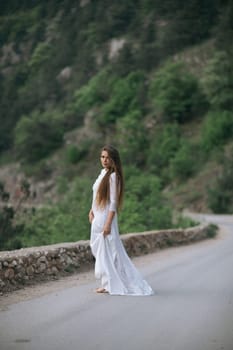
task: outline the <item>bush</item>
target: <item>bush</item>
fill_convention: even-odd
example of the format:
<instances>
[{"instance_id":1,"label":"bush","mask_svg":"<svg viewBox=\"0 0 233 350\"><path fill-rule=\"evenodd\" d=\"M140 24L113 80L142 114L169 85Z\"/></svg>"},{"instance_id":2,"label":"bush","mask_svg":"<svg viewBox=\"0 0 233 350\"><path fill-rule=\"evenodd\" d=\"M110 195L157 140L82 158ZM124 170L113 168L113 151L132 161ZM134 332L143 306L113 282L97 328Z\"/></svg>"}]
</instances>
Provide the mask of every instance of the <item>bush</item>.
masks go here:
<instances>
[{"instance_id":1,"label":"bush","mask_svg":"<svg viewBox=\"0 0 233 350\"><path fill-rule=\"evenodd\" d=\"M156 0L156 9L161 7L166 14L168 22L164 29L165 31L162 44L163 51L171 55L185 47L199 43L211 35L211 31L218 19L218 0L193 0L185 2L166 0L162 2Z\"/></svg>"},{"instance_id":2,"label":"bush","mask_svg":"<svg viewBox=\"0 0 233 350\"><path fill-rule=\"evenodd\" d=\"M210 61L205 71L203 79L203 86L208 99L212 108L212 109L223 110L227 110L232 111L233 105L233 83L232 85L233 77L233 68L232 57L225 52L217 52L213 58Z\"/></svg>"},{"instance_id":3,"label":"bush","mask_svg":"<svg viewBox=\"0 0 233 350\"><path fill-rule=\"evenodd\" d=\"M82 152L76 147L78 146L72 145L71 145L67 147L66 154L66 158L68 162L72 164L76 164L82 157Z\"/></svg>"},{"instance_id":4,"label":"bush","mask_svg":"<svg viewBox=\"0 0 233 350\"><path fill-rule=\"evenodd\" d=\"M174 123L175 124L167 124L162 127L162 129L156 130L155 134L152 134L150 140L150 146L148 151L147 162L147 167L154 173L161 176L161 170L168 167L170 160L175 154L180 145L181 131L179 125Z\"/></svg>"},{"instance_id":5,"label":"bush","mask_svg":"<svg viewBox=\"0 0 233 350\"><path fill-rule=\"evenodd\" d=\"M194 155L197 153L197 148L195 148L192 144L185 140L183 140L181 146L174 156L171 160L170 165L171 175L173 178L177 178L181 180L184 180L191 176L195 172L199 158L199 157Z\"/></svg>"},{"instance_id":6,"label":"bush","mask_svg":"<svg viewBox=\"0 0 233 350\"><path fill-rule=\"evenodd\" d=\"M10 195L5 189L3 183L0 183L0 199L1 203L0 214L0 250L7 250L18 249L22 247L22 245L19 237L23 232L24 228L23 224L16 223L16 218L19 213L21 209L21 205L24 200L27 199L30 194L30 189L28 184L26 181L22 181L19 188L19 193L18 202L14 208L10 203Z\"/></svg>"},{"instance_id":7,"label":"bush","mask_svg":"<svg viewBox=\"0 0 233 350\"><path fill-rule=\"evenodd\" d=\"M89 239L90 235L90 225L88 221L88 214L91 204L91 180L87 178L84 179L78 178L71 184L69 184L69 191L67 191L65 197L57 204L52 206L48 206L38 210L33 214L28 215L26 219L22 220L25 226L23 235L20 238L23 246L26 247L53 244L61 242L66 242L77 241L83 239Z\"/></svg>"},{"instance_id":8,"label":"bush","mask_svg":"<svg viewBox=\"0 0 233 350\"><path fill-rule=\"evenodd\" d=\"M59 147L60 147L63 141L63 135L64 131L62 125L63 123L60 115L53 111L52 114L50 112L46 112L42 114L35 110L31 115L22 117L17 124L14 133L15 146L18 156L25 161L31 163L36 162L40 160L48 155L53 151Z\"/></svg>"},{"instance_id":9,"label":"bush","mask_svg":"<svg viewBox=\"0 0 233 350\"><path fill-rule=\"evenodd\" d=\"M40 42L36 47L33 53L32 54L30 61L29 60L28 65L33 73L34 72L35 72L42 67L47 64L48 61L51 60L53 55L52 46L50 43L46 42Z\"/></svg>"},{"instance_id":10,"label":"bush","mask_svg":"<svg viewBox=\"0 0 233 350\"><path fill-rule=\"evenodd\" d=\"M91 79L90 79L88 83L79 89L75 91L73 101L71 106L72 110L80 115L84 115L88 110L95 106L98 106L105 102L109 98L113 83L115 78L109 76L108 70L103 70L97 74Z\"/></svg>"},{"instance_id":11,"label":"bush","mask_svg":"<svg viewBox=\"0 0 233 350\"><path fill-rule=\"evenodd\" d=\"M66 160L69 162L67 163L75 164L77 163L84 158L87 154L89 149L90 143L89 139L78 146L74 145L70 145L67 147L66 154Z\"/></svg>"},{"instance_id":12,"label":"bush","mask_svg":"<svg viewBox=\"0 0 233 350\"><path fill-rule=\"evenodd\" d=\"M145 154L146 152L148 142L147 140L146 131L144 125L142 121L142 116L139 110L131 110L128 114L121 118L117 121L116 130L116 142L121 150L121 156L123 163L128 164L139 166L143 166L145 164L146 158Z\"/></svg>"},{"instance_id":13,"label":"bush","mask_svg":"<svg viewBox=\"0 0 233 350\"><path fill-rule=\"evenodd\" d=\"M213 238L217 235L218 231L218 229L219 229L217 225L213 224L209 224L207 228L207 235L209 238Z\"/></svg>"},{"instance_id":14,"label":"bush","mask_svg":"<svg viewBox=\"0 0 233 350\"><path fill-rule=\"evenodd\" d=\"M223 186L219 183L217 183L216 186L208 189L208 206L214 213L223 214L228 214L226 213L233 214L231 202L232 192L231 194L226 192L226 191L223 192L221 188Z\"/></svg>"},{"instance_id":15,"label":"bush","mask_svg":"<svg viewBox=\"0 0 233 350\"><path fill-rule=\"evenodd\" d=\"M218 25L215 31L216 39L216 45L218 48L227 52L232 56L233 50L232 42L233 32L232 17L233 19L233 5L232 1L227 1L225 5L221 10L221 14L220 16Z\"/></svg>"},{"instance_id":16,"label":"bush","mask_svg":"<svg viewBox=\"0 0 233 350\"><path fill-rule=\"evenodd\" d=\"M221 175L216 180L214 185L208 189L208 200L207 198L209 208L215 213L226 213L233 214L233 150L232 148L230 156L225 158L223 161L223 167Z\"/></svg>"},{"instance_id":17,"label":"bush","mask_svg":"<svg viewBox=\"0 0 233 350\"><path fill-rule=\"evenodd\" d=\"M142 93L144 85L144 80L145 78L143 72L134 72L129 74L126 78L122 78L115 81L111 93L110 98L102 107L101 112L97 120L100 126L104 126L115 123L117 119L122 117L128 113L133 110L140 110L142 106L141 107L140 94Z\"/></svg>"},{"instance_id":18,"label":"bush","mask_svg":"<svg viewBox=\"0 0 233 350\"><path fill-rule=\"evenodd\" d=\"M204 150L208 152L222 145L233 136L233 116L232 112L224 111L212 111L207 114L205 119L202 131L201 140L201 146Z\"/></svg>"},{"instance_id":19,"label":"bush","mask_svg":"<svg viewBox=\"0 0 233 350\"><path fill-rule=\"evenodd\" d=\"M9 77L2 78L0 74L0 87L1 91L0 98L0 126L1 124L0 133L0 152L9 149L12 145L12 130L16 124L19 117L18 112L19 106L19 102L17 94L16 83L16 74L13 74Z\"/></svg>"},{"instance_id":20,"label":"bush","mask_svg":"<svg viewBox=\"0 0 233 350\"><path fill-rule=\"evenodd\" d=\"M184 216L181 214L177 215L174 221L175 221L173 226L179 228L183 228L183 229L196 226L200 223L196 221L189 217L185 216Z\"/></svg>"},{"instance_id":21,"label":"bush","mask_svg":"<svg viewBox=\"0 0 233 350\"><path fill-rule=\"evenodd\" d=\"M133 232L139 232L145 230L158 229L171 227L172 223L172 216L170 207L166 204L161 191L161 184L159 178L155 176L147 174L137 174L137 172L126 179L126 187L125 198L122 213L121 211L119 216L120 224L120 229L122 233Z\"/></svg>"},{"instance_id":22,"label":"bush","mask_svg":"<svg viewBox=\"0 0 233 350\"><path fill-rule=\"evenodd\" d=\"M7 42L18 42L28 37L30 32L36 33L43 28L44 20L40 15L40 6L36 6L32 9L29 9L29 6L27 6L26 10L20 11L17 4L17 9L12 10L12 5L15 6L15 4L11 4L10 7L11 9L9 14L5 16L1 16L0 33L0 44Z\"/></svg>"},{"instance_id":23,"label":"bush","mask_svg":"<svg viewBox=\"0 0 233 350\"><path fill-rule=\"evenodd\" d=\"M204 96L195 77L187 71L182 63L171 63L169 62L157 72L150 85L150 96L156 110L160 112L163 120L172 122L176 121L180 123L186 122L195 116L202 114L206 104Z\"/></svg>"},{"instance_id":24,"label":"bush","mask_svg":"<svg viewBox=\"0 0 233 350\"><path fill-rule=\"evenodd\" d=\"M23 170L26 176L29 177L34 177L35 180L40 181L47 180L50 176L51 178L54 169L53 168L52 162L51 162L47 159L42 159L38 161L31 163L24 163L23 166Z\"/></svg>"}]
</instances>

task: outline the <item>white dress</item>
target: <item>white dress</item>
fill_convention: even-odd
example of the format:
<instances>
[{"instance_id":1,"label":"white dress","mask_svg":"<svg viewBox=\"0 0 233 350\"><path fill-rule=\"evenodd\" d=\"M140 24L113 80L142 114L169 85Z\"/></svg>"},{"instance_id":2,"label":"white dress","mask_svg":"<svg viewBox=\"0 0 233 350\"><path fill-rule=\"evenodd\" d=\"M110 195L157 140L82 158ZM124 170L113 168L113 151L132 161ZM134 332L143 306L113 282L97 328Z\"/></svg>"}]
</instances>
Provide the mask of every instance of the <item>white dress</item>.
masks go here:
<instances>
[{"instance_id":1,"label":"white dress","mask_svg":"<svg viewBox=\"0 0 233 350\"><path fill-rule=\"evenodd\" d=\"M94 216L91 227L91 236L90 243L92 252L96 260L95 263L95 277L101 281L101 287L105 288L111 295L132 295L137 296L152 295L153 291L149 284L144 280L133 264L128 256L122 243L119 234L116 207L116 174L112 173L110 176L110 200L107 206L102 209L96 206L95 199L101 181L106 173L106 169L103 169L93 185L93 195L92 208ZM111 233L104 238L103 233L103 229L109 210L115 212L111 227Z\"/></svg>"}]
</instances>

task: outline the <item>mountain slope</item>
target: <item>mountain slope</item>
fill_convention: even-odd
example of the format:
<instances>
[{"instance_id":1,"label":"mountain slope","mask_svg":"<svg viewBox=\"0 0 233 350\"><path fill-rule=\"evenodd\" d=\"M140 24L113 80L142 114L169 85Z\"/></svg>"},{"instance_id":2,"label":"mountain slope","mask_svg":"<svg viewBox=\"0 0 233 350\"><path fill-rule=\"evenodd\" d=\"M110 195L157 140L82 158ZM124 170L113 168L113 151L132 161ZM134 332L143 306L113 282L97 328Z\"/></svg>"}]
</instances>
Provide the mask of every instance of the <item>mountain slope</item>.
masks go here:
<instances>
[{"instance_id":1,"label":"mountain slope","mask_svg":"<svg viewBox=\"0 0 233 350\"><path fill-rule=\"evenodd\" d=\"M0 178L11 195L10 202L17 206L20 195L20 182L25 179L30 183L31 193L23 207L37 207L36 215L18 213L16 222L22 224L23 233L16 244L7 242L8 246L43 244L64 240L66 236L73 240L89 231L85 217L88 210L91 184L99 168L98 153L103 144L109 142L114 143L120 150L124 166L127 186L124 210L121 215L122 232L145 230L152 228L169 227L174 224L172 211L187 208L197 210L232 211L232 199L230 187L233 125L232 106L233 91L232 84L233 72L231 35L232 31L232 5L230 1L193 0L185 4L178 1L122 0L115 3L109 0L101 1L26 1L17 4L12 0L0 6L0 84L2 93L0 97ZM177 225L187 224L182 219Z\"/></svg>"}]
</instances>

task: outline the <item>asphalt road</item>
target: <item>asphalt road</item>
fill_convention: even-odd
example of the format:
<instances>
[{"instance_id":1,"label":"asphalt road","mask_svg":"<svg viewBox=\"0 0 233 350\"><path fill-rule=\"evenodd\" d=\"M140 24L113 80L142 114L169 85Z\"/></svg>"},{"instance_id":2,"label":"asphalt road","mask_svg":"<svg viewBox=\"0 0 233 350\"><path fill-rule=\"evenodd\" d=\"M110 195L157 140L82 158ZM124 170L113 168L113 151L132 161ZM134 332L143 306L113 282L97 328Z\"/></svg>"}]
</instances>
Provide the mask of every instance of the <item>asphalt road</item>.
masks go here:
<instances>
[{"instance_id":1,"label":"asphalt road","mask_svg":"<svg viewBox=\"0 0 233 350\"><path fill-rule=\"evenodd\" d=\"M99 350L233 350L233 216L202 216L200 218L220 224L223 229L222 233L216 238L188 246L169 249L134 260L136 265L155 290L155 295L147 297L129 297L101 295L92 292L96 285L93 278L86 282L72 287L66 286L61 290L28 300L15 303L0 312L0 350Z\"/></svg>"}]
</instances>

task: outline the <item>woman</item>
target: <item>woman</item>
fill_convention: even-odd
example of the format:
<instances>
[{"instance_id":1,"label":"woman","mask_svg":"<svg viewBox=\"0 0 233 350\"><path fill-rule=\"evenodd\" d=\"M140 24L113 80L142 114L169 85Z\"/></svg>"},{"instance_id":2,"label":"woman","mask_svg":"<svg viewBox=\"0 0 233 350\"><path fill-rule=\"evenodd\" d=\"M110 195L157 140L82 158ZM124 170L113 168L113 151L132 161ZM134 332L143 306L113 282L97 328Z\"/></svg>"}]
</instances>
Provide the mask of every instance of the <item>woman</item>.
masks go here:
<instances>
[{"instance_id":1,"label":"woman","mask_svg":"<svg viewBox=\"0 0 233 350\"><path fill-rule=\"evenodd\" d=\"M92 207L89 213L89 220L91 224L91 238L90 243L92 252L95 258L95 275L101 282L101 287L96 290L99 293L108 293L112 295L152 295L153 291L146 281L143 279L132 263L128 256L120 239L117 218L117 211L121 206L123 198L123 190L124 184L120 157L118 151L112 146L109 145L102 148L100 160L103 168L100 174L93 185L93 196Z\"/></svg>"}]
</instances>

